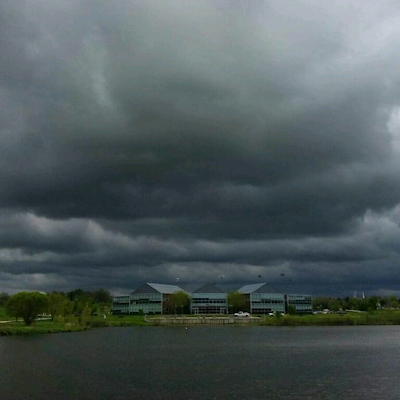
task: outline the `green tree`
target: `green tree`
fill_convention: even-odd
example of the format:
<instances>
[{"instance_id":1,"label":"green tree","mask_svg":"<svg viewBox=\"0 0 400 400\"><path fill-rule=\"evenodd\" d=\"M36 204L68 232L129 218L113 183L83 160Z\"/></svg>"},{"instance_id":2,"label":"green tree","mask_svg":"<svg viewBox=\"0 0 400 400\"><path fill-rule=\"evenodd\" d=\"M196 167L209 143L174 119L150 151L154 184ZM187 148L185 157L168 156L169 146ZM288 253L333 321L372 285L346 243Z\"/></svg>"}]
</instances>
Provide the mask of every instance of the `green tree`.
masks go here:
<instances>
[{"instance_id":1,"label":"green tree","mask_svg":"<svg viewBox=\"0 0 400 400\"><path fill-rule=\"evenodd\" d=\"M331 299L329 305L329 309L333 311L339 311L339 310L341 307L341 303L340 299Z\"/></svg>"},{"instance_id":2,"label":"green tree","mask_svg":"<svg viewBox=\"0 0 400 400\"><path fill-rule=\"evenodd\" d=\"M76 315L81 315L86 307L92 306L92 302L90 301L85 301L85 299L83 298L74 298L76 299L72 302L73 304L72 312Z\"/></svg>"},{"instance_id":3,"label":"green tree","mask_svg":"<svg viewBox=\"0 0 400 400\"><path fill-rule=\"evenodd\" d=\"M64 310L64 315L65 317L69 316L73 314L74 303L68 300L68 302L66 302Z\"/></svg>"},{"instance_id":4,"label":"green tree","mask_svg":"<svg viewBox=\"0 0 400 400\"><path fill-rule=\"evenodd\" d=\"M110 305L112 302L112 297L109 291L106 290L102 288L93 292L93 298L94 302L101 304Z\"/></svg>"},{"instance_id":5,"label":"green tree","mask_svg":"<svg viewBox=\"0 0 400 400\"><path fill-rule=\"evenodd\" d=\"M92 293L93 297L94 304L94 308L95 308L93 312L99 312L102 316L106 317L107 313L110 311L112 303L112 297L109 291L106 290L102 288L97 290Z\"/></svg>"},{"instance_id":6,"label":"green tree","mask_svg":"<svg viewBox=\"0 0 400 400\"><path fill-rule=\"evenodd\" d=\"M34 321L38 314L45 312L48 308L48 299L46 295L38 292L20 292L11 296L6 305L7 313L11 316L24 318L23 319L26 325L31 325Z\"/></svg>"},{"instance_id":7,"label":"green tree","mask_svg":"<svg viewBox=\"0 0 400 400\"><path fill-rule=\"evenodd\" d=\"M245 299L244 295L243 295L237 291L232 291L230 292L229 292L227 297L229 309L234 313L240 311L244 311L246 303L245 304Z\"/></svg>"},{"instance_id":8,"label":"green tree","mask_svg":"<svg viewBox=\"0 0 400 400\"><path fill-rule=\"evenodd\" d=\"M92 297L90 292L87 292L81 289L77 289L73 291L67 293L67 297L68 297L70 301L81 300L87 300Z\"/></svg>"},{"instance_id":9,"label":"green tree","mask_svg":"<svg viewBox=\"0 0 400 400\"><path fill-rule=\"evenodd\" d=\"M318 310L322 311L324 309L328 309L329 307L329 298L325 297L316 297L313 302L313 306L314 310Z\"/></svg>"},{"instance_id":10,"label":"green tree","mask_svg":"<svg viewBox=\"0 0 400 400\"><path fill-rule=\"evenodd\" d=\"M108 305L104 303L100 303L102 304L99 304L98 309L101 315L105 318L106 318L107 314L109 314L111 310L111 306Z\"/></svg>"},{"instance_id":11,"label":"green tree","mask_svg":"<svg viewBox=\"0 0 400 400\"><path fill-rule=\"evenodd\" d=\"M69 305L70 301L63 294L54 292L48 295L47 294L48 300L48 312L51 314L53 321L55 316L61 315L65 315Z\"/></svg>"},{"instance_id":12,"label":"green tree","mask_svg":"<svg viewBox=\"0 0 400 400\"><path fill-rule=\"evenodd\" d=\"M5 305L10 297L11 296L7 293L5 292L0 292L0 306L5 306Z\"/></svg>"},{"instance_id":13,"label":"green tree","mask_svg":"<svg viewBox=\"0 0 400 400\"><path fill-rule=\"evenodd\" d=\"M359 299L358 302L358 309L361 311L368 311L369 305L369 303L367 299Z\"/></svg>"},{"instance_id":14,"label":"green tree","mask_svg":"<svg viewBox=\"0 0 400 400\"><path fill-rule=\"evenodd\" d=\"M170 299L171 305L173 312L175 312L188 313L190 304L190 298L188 294L184 291L178 291L171 294Z\"/></svg>"},{"instance_id":15,"label":"green tree","mask_svg":"<svg viewBox=\"0 0 400 400\"><path fill-rule=\"evenodd\" d=\"M377 305L379 301L378 297L377 296L373 296L368 299L368 309L376 310L377 309Z\"/></svg>"},{"instance_id":16,"label":"green tree","mask_svg":"<svg viewBox=\"0 0 400 400\"><path fill-rule=\"evenodd\" d=\"M359 310L359 299L355 298L350 298L352 299L349 299L348 309Z\"/></svg>"},{"instance_id":17,"label":"green tree","mask_svg":"<svg viewBox=\"0 0 400 400\"><path fill-rule=\"evenodd\" d=\"M399 307L399 303L397 298L395 297L397 296L391 296L387 298L387 301L388 307L393 308L397 308Z\"/></svg>"}]
</instances>

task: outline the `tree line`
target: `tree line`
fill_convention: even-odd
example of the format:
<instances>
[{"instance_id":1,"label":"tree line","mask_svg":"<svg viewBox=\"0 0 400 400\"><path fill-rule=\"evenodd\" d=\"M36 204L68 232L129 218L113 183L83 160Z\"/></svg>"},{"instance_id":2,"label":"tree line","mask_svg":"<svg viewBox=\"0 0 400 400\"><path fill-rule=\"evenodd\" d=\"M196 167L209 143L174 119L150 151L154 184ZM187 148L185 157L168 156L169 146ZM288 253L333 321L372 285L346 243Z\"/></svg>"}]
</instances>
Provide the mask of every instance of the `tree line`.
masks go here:
<instances>
[{"instance_id":1,"label":"tree line","mask_svg":"<svg viewBox=\"0 0 400 400\"><path fill-rule=\"evenodd\" d=\"M373 311L379 309L399 309L399 299L395 296L384 297L374 296L370 297L364 298L344 297L346 298L322 297L318 297L314 298L313 303L313 307L315 311L320 311L327 309L332 311L349 310L369 311Z\"/></svg>"},{"instance_id":2,"label":"tree line","mask_svg":"<svg viewBox=\"0 0 400 400\"><path fill-rule=\"evenodd\" d=\"M111 308L112 302L112 296L106 289L100 289L93 291L86 291L81 289L77 289L70 292L52 292L47 294L39 292L20 292L13 295L3 292L0 293L0 306L4 306L8 315L17 319L22 318L26 325L31 325L39 314L49 314L53 320L60 316L76 315L77 316L87 316L95 314L107 314Z\"/></svg>"}]
</instances>

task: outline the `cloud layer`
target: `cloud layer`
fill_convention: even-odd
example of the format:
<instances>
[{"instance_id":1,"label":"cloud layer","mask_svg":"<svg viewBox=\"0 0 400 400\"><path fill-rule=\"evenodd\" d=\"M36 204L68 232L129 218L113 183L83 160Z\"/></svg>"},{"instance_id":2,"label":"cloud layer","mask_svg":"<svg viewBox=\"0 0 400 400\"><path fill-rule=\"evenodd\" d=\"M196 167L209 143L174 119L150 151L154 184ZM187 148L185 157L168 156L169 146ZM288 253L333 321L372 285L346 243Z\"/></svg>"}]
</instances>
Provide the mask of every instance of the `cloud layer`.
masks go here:
<instances>
[{"instance_id":1,"label":"cloud layer","mask_svg":"<svg viewBox=\"0 0 400 400\"><path fill-rule=\"evenodd\" d=\"M400 290L396 282L399 272L400 136L399 9L388 1L342 1L334 4L311 1L125 1L115 4L103 1L64 1L28 0L18 3L0 0L1 29L0 132L0 290L16 291L24 288L65 289L102 286L121 293L146 280L173 282L177 276L187 284L217 280L222 273L229 284L256 281L258 277L288 290L348 294L359 287L368 292Z\"/></svg>"}]
</instances>

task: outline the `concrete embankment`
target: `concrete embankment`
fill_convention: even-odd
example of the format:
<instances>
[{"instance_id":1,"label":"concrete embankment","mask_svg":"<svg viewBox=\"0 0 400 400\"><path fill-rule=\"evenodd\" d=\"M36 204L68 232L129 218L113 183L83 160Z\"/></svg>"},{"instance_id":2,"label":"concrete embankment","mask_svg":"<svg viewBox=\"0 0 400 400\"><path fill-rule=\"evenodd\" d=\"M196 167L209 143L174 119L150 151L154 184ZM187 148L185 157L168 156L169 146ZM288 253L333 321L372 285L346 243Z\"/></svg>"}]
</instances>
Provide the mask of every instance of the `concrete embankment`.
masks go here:
<instances>
[{"instance_id":1,"label":"concrete embankment","mask_svg":"<svg viewBox=\"0 0 400 400\"><path fill-rule=\"evenodd\" d=\"M188 317L169 316L153 317L150 318L146 316L144 321L158 325L184 324L186 325L199 324L212 324L216 325L227 324L232 324L255 323L260 322L260 318L253 317L247 318L235 318L230 316L228 317L212 317L208 316Z\"/></svg>"}]
</instances>

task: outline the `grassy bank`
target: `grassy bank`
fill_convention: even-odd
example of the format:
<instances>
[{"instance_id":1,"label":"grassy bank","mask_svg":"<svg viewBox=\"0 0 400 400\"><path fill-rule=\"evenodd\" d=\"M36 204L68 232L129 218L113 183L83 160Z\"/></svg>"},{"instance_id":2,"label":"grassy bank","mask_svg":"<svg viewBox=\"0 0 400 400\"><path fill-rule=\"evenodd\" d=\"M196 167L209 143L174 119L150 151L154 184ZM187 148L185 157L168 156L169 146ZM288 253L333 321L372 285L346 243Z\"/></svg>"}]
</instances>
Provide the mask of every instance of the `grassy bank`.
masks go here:
<instances>
[{"instance_id":1,"label":"grassy bank","mask_svg":"<svg viewBox=\"0 0 400 400\"><path fill-rule=\"evenodd\" d=\"M260 324L266 326L318 326L369 325L400 325L400 311L376 311L372 313L363 313L349 312L346 314L323 314L313 315L293 316L287 315L283 317L263 317Z\"/></svg>"},{"instance_id":2,"label":"grassy bank","mask_svg":"<svg viewBox=\"0 0 400 400\"><path fill-rule=\"evenodd\" d=\"M127 315L123 316L111 315L105 319L99 316L94 316L85 318L81 317L70 316L63 318L58 318L54 321L49 320L41 321L37 321L30 326L27 326L21 321L16 322L0 323L0 336L17 335L30 335L47 333L68 332L77 332L99 327L147 326L152 325L144 320L144 316L136 315ZM249 324L249 326L259 325L264 326L328 326L361 325L400 325L400 311L384 311L369 313L356 313L350 312L344 315L332 314L326 314L295 316L288 315L281 317L275 317L261 316L260 322ZM0 309L1 320L9 320L2 309Z\"/></svg>"},{"instance_id":3,"label":"grassy bank","mask_svg":"<svg viewBox=\"0 0 400 400\"><path fill-rule=\"evenodd\" d=\"M0 323L0 336L25 335L30 335L48 333L71 332L75 332L84 331L92 328L101 327L141 326L150 324L145 322L143 316L125 316L121 318L117 316L109 316L105 319L98 316L88 317L86 318L71 316L63 318L56 318L55 321L47 320L40 321L42 320L35 321L31 326L27 326L21 321L16 322ZM6 317L0 320L1 321L10 320L10 318Z\"/></svg>"},{"instance_id":4,"label":"grassy bank","mask_svg":"<svg viewBox=\"0 0 400 400\"><path fill-rule=\"evenodd\" d=\"M114 327L135 326L143 326L150 325L144 319L144 315L127 315L121 316L113 315L109 315L106 319L99 317L91 317L86 323L91 327Z\"/></svg>"},{"instance_id":5,"label":"grassy bank","mask_svg":"<svg viewBox=\"0 0 400 400\"><path fill-rule=\"evenodd\" d=\"M75 324L59 322L47 321L38 321L33 324L29 326L25 326L24 322L16 322L4 324L0 325L0 336L28 335L32 335L48 333L70 332L74 332L83 331L89 329L87 326Z\"/></svg>"}]
</instances>

